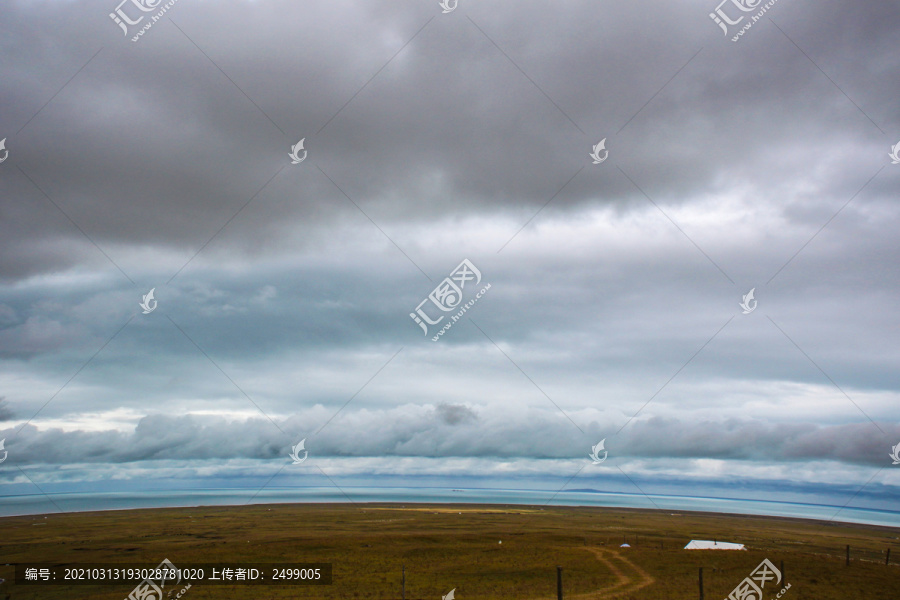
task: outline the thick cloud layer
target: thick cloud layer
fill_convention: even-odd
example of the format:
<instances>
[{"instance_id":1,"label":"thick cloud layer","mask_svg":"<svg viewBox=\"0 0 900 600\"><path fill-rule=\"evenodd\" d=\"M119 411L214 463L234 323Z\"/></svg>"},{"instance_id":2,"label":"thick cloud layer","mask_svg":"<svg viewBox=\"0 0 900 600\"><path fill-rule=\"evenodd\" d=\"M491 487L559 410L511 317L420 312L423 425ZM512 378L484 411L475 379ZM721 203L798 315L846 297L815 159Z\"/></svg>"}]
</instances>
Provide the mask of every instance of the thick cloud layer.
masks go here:
<instances>
[{"instance_id":1,"label":"thick cloud layer","mask_svg":"<svg viewBox=\"0 0 900 600\"><path fill-rule=\"evenodd\" d=\"M520 458L584 458L585 440L571 435L568 423L544 410L525 411L512 418L498 410L443 404L435 406L404 406L386 410L362 410L349 415L318 435L307 437L306 449L318 456L382 457L387 456ZM610 436L605 448L617 458L703 458L790 462L828 460L881 466L883 446L869 424L823 426L812 423L774 424L753 420L706 421L692 424L674 419L656 417L640 422L619 436ZM79 456L79 462L126 463L145 460L266 459L284 456L284 448L294 440L289 436L272 434L273 425L264 419L229 421L215 417L153 415L142 418L133 432L42 429L28 424L10 448L25 463L65 464ZM303 428L303 417L278 424L286 431ZM900 425L885 426L891 438L900 435ZM590 428L594 436L605 434L595 422Z\"/></svg>"},{"instance_id":2,"label":"thick cloud layer","mask_svg":"<svg viewBox=\"0 0 900 600\"><path fill-rule=\"evenodd\" d=\"M0 482L49 465L109 464L113 479L138 478L143 464L163 460L194 470L200 462L272 460L305 437L312 456L353 459L358 471L380 458L392 473L414 472L409 460L437 461L504 460L509 471L560 475L602 438L624 471L709 478L731 466L748 482L782 478L829 484L900 485L888 454L900 440L898 235L900 168L888 155L900 138L900 56L894 51L900 19L890 5L780 0L734 43L710 18L716 2L502 2L489 5L464 1L444 15L436 2L177 2L133 43L130 37L152 18L132 1L119 6L131 19L146 15L126 36L110 17L116 2L18 1L0 16L4 72L0 136L10 154L0 165L0 407L0 434L9 453ZM481 272L463 291L467 313L432 342L459 307L425 333L410 316L465 258ZM596 165L588 153L603 139L609 157ZM291 165L290 149L303 138L306 159ZM729 18L754 15L727 3ZM153 288L153 312L138 305ZM445 314L426 302L429 318Z\"/></svg>"}]
</instances>

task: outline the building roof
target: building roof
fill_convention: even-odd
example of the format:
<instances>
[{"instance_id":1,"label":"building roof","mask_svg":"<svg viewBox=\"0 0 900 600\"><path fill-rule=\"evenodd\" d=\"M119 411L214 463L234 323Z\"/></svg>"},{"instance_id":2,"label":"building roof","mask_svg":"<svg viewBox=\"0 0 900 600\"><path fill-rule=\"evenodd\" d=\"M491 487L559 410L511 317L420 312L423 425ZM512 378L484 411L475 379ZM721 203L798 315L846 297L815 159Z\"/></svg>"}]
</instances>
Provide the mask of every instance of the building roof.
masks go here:
<instances>
[{"instance_id":1,"label":"building roof","mask_svg":"<svg viewBox=\"0 0 900 600\"><path fill-rule=\"evenodd\" d=\"M734 543L703 540L691 540L685 547L684 549L699 549L722 550L746 550L744 544Z\"/></svg>"}]
</instances>

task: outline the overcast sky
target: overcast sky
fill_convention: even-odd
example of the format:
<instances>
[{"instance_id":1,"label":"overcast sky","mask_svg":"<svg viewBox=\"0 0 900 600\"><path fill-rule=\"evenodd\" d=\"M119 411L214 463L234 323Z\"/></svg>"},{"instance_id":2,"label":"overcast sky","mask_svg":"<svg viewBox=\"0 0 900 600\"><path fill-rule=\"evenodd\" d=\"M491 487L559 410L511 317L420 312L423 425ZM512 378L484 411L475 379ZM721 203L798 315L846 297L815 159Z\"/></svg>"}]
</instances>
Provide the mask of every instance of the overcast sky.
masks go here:
<instances>
[{"instance_id":1,"label":"overcast sky","mask_svg":"<svg viewBox=\"0 0 900 600\"><path fill-rule=\"evenodd\" d=\"M155 0L126 0L118 14L142 21L123 30L111 17L118 0L15 0L0 14L0 133L9 155L0 167L0 432L9 455L0 472L6 485L58 481L62 468L123 481L147 475L143 465L162 460L195 476L247 473L288 462L290 447L305 438L309 459L338 474L509 473L570 477L587 462L591 447L604 438L610 462L590 469L623 469L653 490L654 474L689 480L796 481L826 485L900 490L900 470L888 455L900 439L900 265L900 167L888 155L900 139L900 19L895 3L780 0L738 38L732 39L763 7L757 0L729 0L720 10L733 21L726 34L710 17L717 1L460 1L445 14L437 0L312 2L178 0L134 42L132 38L164 7ZM444 312L428 297L466 258L479 271ZM424 330L409 316L419 309L437 323ZM146 315L138 303L153 288L156 309ZM465 303L465 315L433 340Z\"/></svg>"}]
</instances>

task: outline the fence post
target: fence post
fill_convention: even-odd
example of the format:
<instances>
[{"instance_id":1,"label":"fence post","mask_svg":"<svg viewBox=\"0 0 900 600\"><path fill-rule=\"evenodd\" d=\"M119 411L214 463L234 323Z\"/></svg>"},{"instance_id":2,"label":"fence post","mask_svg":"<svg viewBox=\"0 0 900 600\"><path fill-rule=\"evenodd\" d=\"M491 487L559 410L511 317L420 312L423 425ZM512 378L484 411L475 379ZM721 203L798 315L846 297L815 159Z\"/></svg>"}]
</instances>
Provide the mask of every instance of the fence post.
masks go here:
<instances>
[{"instance_id":1,"label":"fence post","mask_svg":"<svg viewBox=\"0 0 900 600\"><path fill-rule=\"evenodd\" d=\"M846 545L846 566L849 566L850 560L850 544Z\"/></svg>"},{"instance_id":2,"label":"fence post","mask_svg":"<svg viewBox=\"0 0 900 600\"><path fill-rule=\"evenodd\" d=\"M557 596L558 600L563 600L562 574L562 567L557 565Z\"/></svg>"},{"instance_id":3,"label":"fence post","mask_svg":"<svg viewBox=\"0 0 900 600\"><path fill-rule=\"evenodd\" d=\"M887 549L885 564L886 566L889 564L890 556L890 548Z\"/></svg>"},{"instance_id":4,"label":"fence post","mask_svg":"<svg viewBox=\"0 0 900 600\"><path fill-rule=\"evenodd\" d=\"M700 600L704 600L703 577L703 569L701 566L699 569L699 596Z\"/></svg>"},{"instance_id":5,"label":"fence post","mask_svg":"<svg viewBox=\"0 0 900 600\"><path fill-rule=\"evenodd\" d=\"M780 562L780 567L782 579L783 584L786 580L784 566L784 562L782 559Z\"/></svg>"},{"instance_id":6,"label":"fence post","mask_svg":"<svg viewBox=\"0 0 900 600\"><path fill-rule=\"evenodd\" d=\"M402 600L405 600L405 564L404 566L403 564L402 569L401 588Z\"/></svg>"}]
</instances>

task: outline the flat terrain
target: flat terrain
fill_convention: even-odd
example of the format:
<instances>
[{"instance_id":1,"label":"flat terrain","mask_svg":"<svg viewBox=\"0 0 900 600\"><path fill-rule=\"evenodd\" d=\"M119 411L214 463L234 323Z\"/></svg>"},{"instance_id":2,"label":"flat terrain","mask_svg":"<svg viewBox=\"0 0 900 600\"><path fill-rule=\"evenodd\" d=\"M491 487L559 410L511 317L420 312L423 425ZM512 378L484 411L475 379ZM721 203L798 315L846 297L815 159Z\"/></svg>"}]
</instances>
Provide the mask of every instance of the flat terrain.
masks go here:
<instances>
[{"instance_id":1,"label":"flat terrain","mask_svg":"<svg viewBox=\"0 0 900 600\"><path fill-rule=\"evenodd\" d=\"M179 567L192 563L332 562L335 582L329 586L286 587L196 584L184 593L184 600L305 598L386 600L401 598L401 568L406 566L405 598L439 600L454 587L456 599L556 599L556 565L563 566L564 597L581 600L619 599L698 599L698 569L702 566L706 599L721 600L766 557L777 566L783 562L788 589L783 600L843 600L847 599L890 600L900 599L900 529L765 517L624 509L510 506L281 504L267 505L139 510L0 518L0 578L0 599L125 599L134 585L24 587L13 584L13 569L1 564L21 562L80 563L144 563L155 566L165 557ZM748 551L687 551L682 548L691 538L746 543ZM770 584L764 589L767 600L780 591ZM851 565L845 566L845 546L851 545ZM885 552L891 548L891 564L885 567Z\"/></svg>"}]
</instances>

